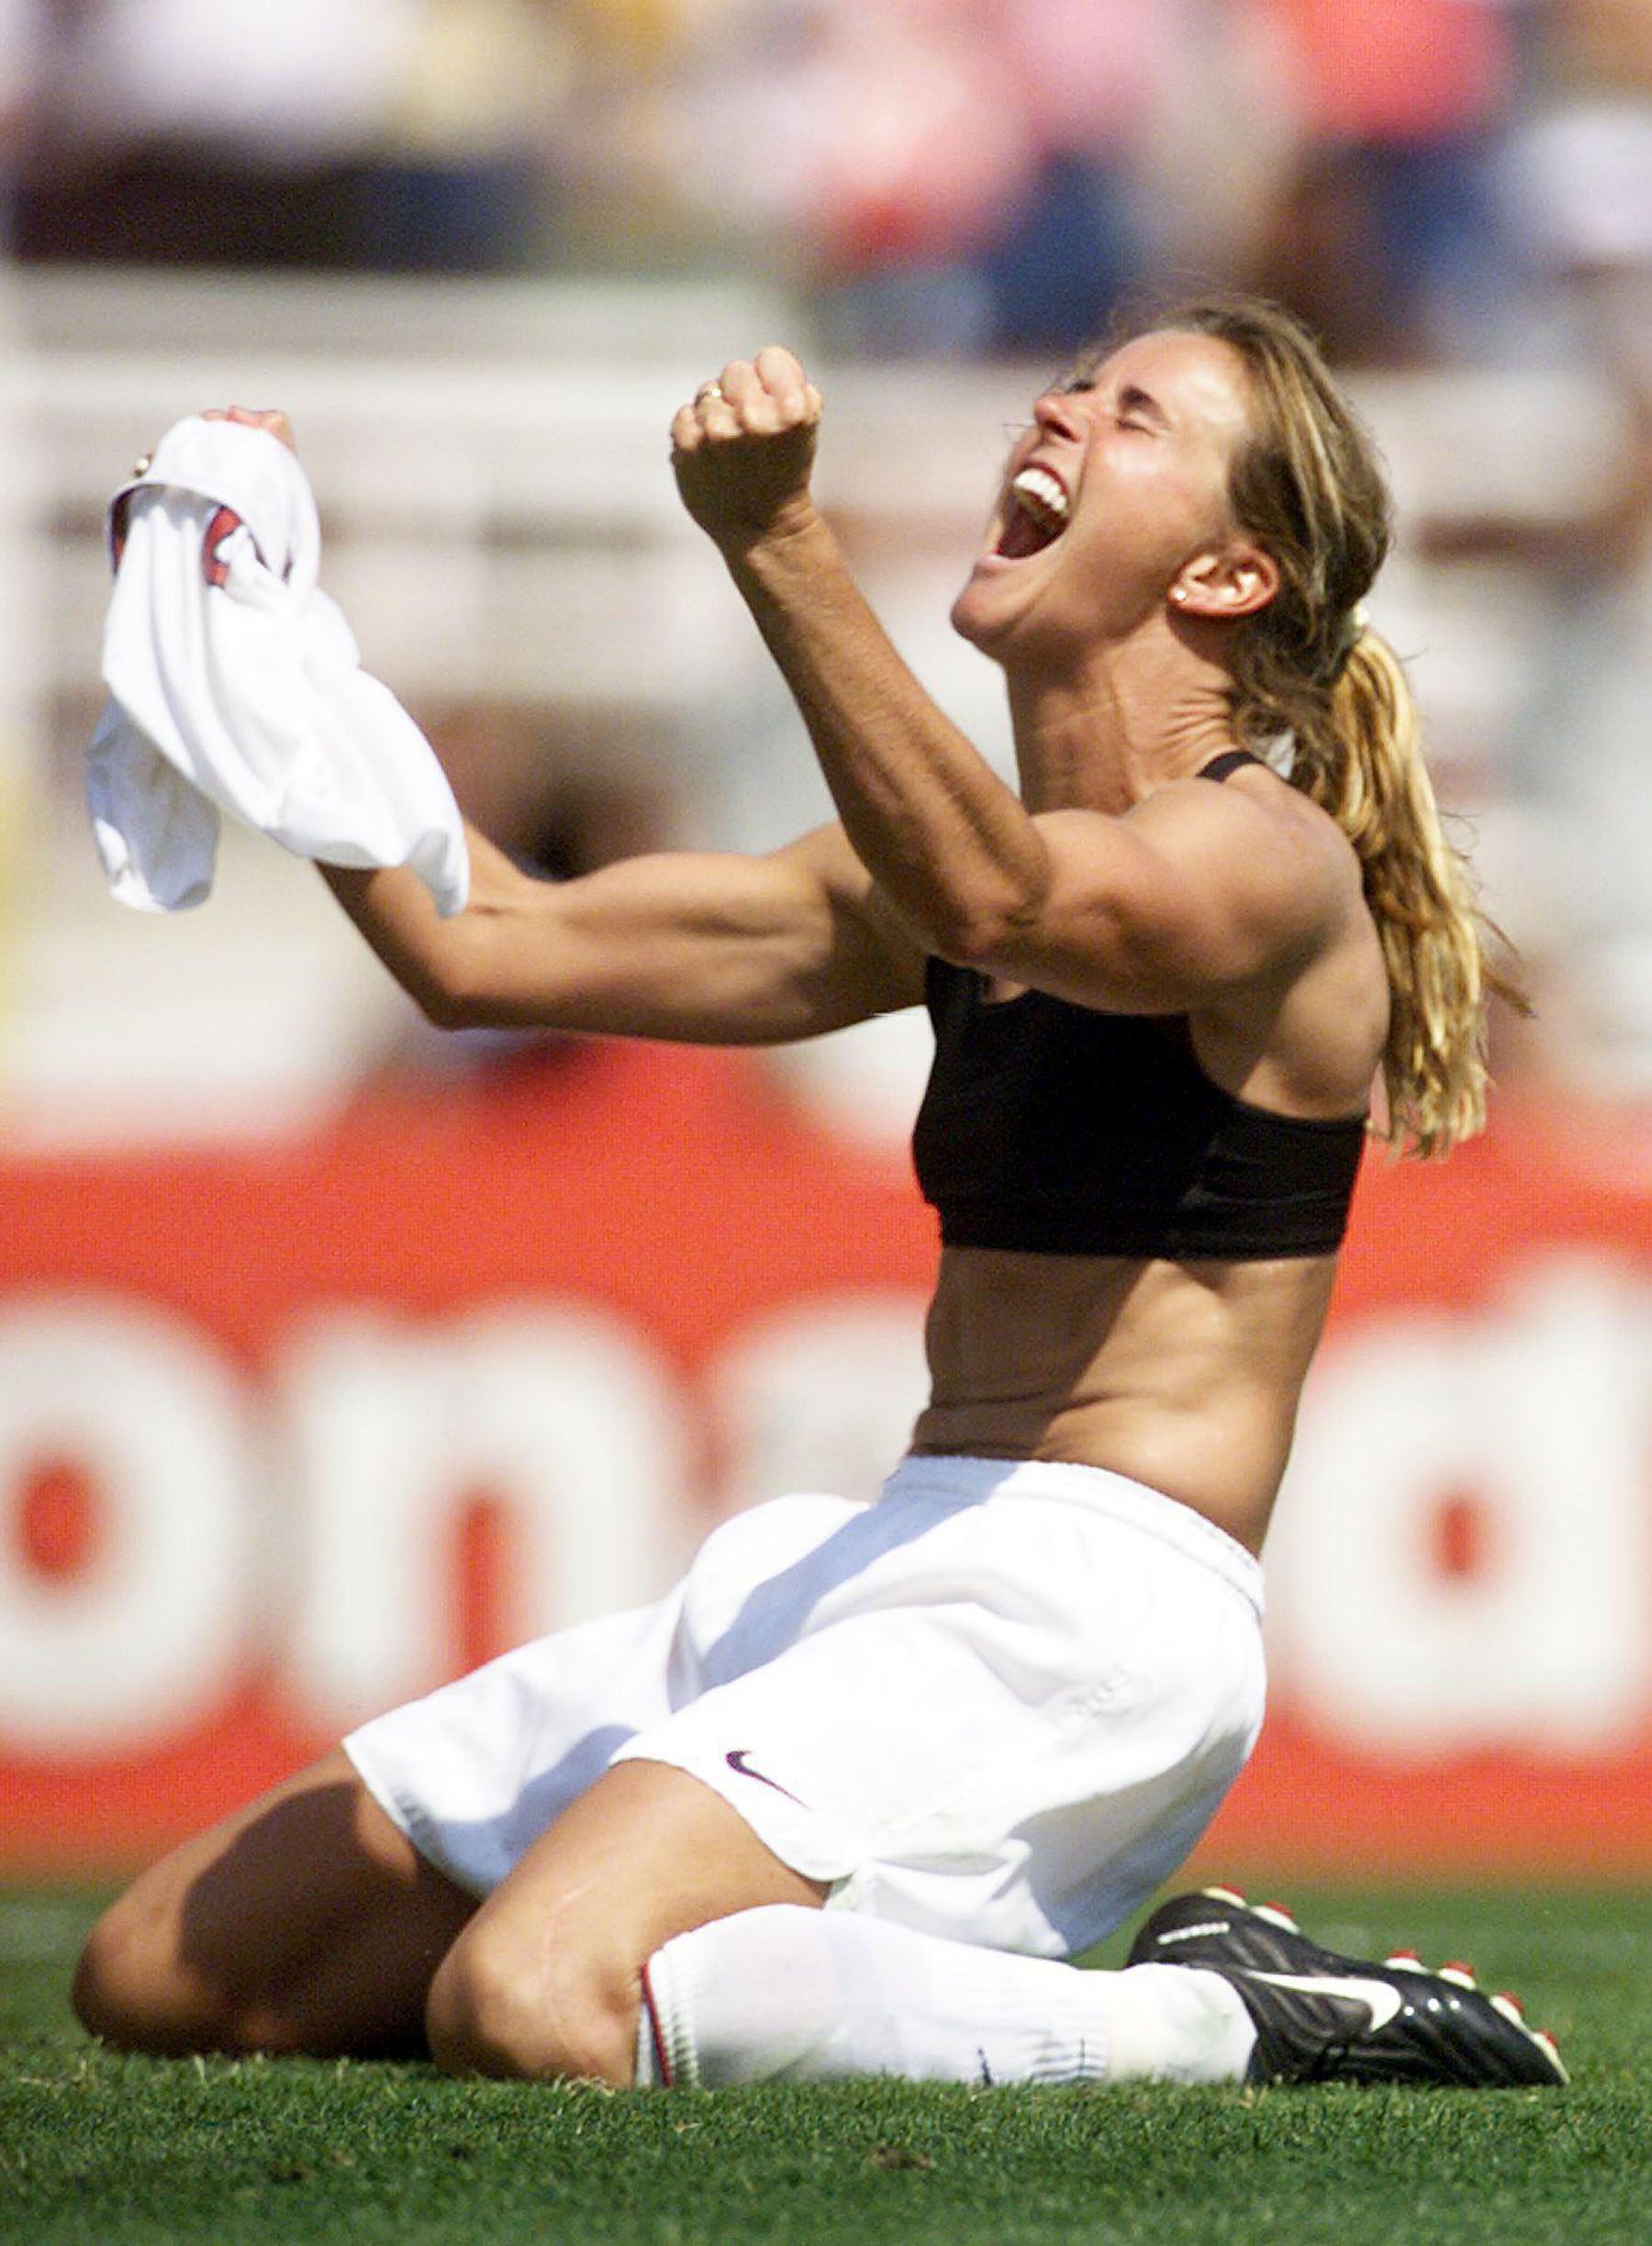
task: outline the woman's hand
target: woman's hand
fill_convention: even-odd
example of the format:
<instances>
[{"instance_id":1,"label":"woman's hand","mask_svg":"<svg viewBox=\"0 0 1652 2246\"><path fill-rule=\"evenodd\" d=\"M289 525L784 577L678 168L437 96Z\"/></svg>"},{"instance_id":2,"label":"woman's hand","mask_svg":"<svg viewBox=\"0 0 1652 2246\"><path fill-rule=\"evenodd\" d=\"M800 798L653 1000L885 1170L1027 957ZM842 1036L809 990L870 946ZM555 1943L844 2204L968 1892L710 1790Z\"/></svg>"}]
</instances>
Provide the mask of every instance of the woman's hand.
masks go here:
<instances>
[{"instance_id":1,"label":"woman's hand","mask_svg":"<svg viewBox=\"0 0 1652 2246\"><path fill-rule=\"evenodd\" d=\"M681 497L692 518L724 550L735 550L812 519L809 482L823 401L796 357L783 347L768 347L752 362L733 361L678 411L672 423L673 464Z\"/></svg>"},{"instance_id":2,"label":"woman's hand","mask_svg":"<svg viewBox=\"0 0 1652 2246\"><path fill-rule=\"evenodd\" d=\"M222 420L264 430L296 453L296 446L293 429L286 414L279 409L251 409L232 406L227 408L217 408L205 410L200 418L209 420Z\"/></svg>"}]
</instances>

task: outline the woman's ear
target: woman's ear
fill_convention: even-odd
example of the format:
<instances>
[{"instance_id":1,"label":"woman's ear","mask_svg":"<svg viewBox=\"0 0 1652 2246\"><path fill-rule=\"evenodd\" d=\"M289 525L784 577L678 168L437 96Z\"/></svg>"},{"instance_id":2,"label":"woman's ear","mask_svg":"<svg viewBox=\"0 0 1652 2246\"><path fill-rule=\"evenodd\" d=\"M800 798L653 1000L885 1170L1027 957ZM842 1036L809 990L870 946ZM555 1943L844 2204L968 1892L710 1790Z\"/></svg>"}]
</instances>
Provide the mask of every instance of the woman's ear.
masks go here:
<instances>
[{"instance_id":1,"label":"woman's ear","mask_svg":"<svg viewBox=\"0 0 1652 2246\"><path fill-rule=\"evenodd\" d=\"M1238 541L1203 551L1188 561L1170 589L1171 601L1179 612L1214 621L1237 620L1267 607L1278 594L1280 579L1278 564L1267 550L1248 541Z\"/></svg>"}]
</instances>

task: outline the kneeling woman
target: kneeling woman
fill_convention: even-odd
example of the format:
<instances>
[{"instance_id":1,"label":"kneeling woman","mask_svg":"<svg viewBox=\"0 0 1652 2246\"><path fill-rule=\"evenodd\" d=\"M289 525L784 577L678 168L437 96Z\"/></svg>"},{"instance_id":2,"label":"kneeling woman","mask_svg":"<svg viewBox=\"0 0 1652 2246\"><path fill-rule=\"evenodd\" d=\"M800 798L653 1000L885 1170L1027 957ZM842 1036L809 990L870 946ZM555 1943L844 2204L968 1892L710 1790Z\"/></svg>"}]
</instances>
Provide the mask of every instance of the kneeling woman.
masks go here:
<instances>
[{"instance_id":1,"label":"kneeling woman","mask_svg":"<svg viewBox=\"0 0 1652 2246\"><path fill-rule=\"evenodd\" d=\"M928 1328L932 1399L878 1503L784 1498L726 1525L658 1607L554 1636L366 1726L329 1758L152 1868L94 1931L75 1991L87 2027L129 2048L365 2053L427 2047L444 2067L506 2075L712 2082L872 2072L986 2081L1393 2074L1472 2082L1560 2079L1550 2046L1459 1982L1334 1958L1230 1895L1167 1905L1119 1974L1066 1964L1141 1906L1192 1846L1245 1760L1263 1715L1259 1554L1333 1279L1376 1078L1386 1136L1434 1154L1481 1122L1483 952L1465 872L1440 832L1399 666L1358 617L1388 542L1388 502L1371 449L1300 330L1267 307L1198 305L1096 356L1035 402L953 621L1005 672L1021 784L1008 788L923 693L865 608L809 493L820 396L784 350L730 365L673 422L679 490L726 562L797 701L841 819L771 856L651 855L557 887L530 880L474 835L473 903L444 923L407 870L326 876L365 938L433 1020L744 1044L787 1041L927 1003L938 1042L915 1155L943 1241Z\"/></svg>"}]
</instances>

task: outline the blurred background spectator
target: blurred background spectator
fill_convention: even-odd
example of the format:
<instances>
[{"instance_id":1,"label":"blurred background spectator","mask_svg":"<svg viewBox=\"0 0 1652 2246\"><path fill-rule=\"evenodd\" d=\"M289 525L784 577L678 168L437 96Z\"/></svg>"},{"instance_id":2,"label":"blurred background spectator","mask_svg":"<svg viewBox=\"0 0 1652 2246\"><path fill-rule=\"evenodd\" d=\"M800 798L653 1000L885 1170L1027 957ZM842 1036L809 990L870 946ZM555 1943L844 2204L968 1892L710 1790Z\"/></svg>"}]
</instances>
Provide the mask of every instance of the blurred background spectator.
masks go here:
<instances>
[{"instance_id":1,"label":"blurred background spectator","mask_svg":"<svg viewBox=\"0 0 1652 2246\"><path fill-rule=\"evenodd\" d=\"M21 151L16 219L17 251L27 259L125 261L141 264L441 271L499 271L530 259L540 184L530 144L557 99L559 43L546 36L552 11L525 0L38 0L38 81Z\"/></svg>"},{"instance_id":2,"label":"blurred background spectator","mask_svg":"<svg viewBox=\"0 0 1652 2246\"><path fill-rule=\"evenodd\" d=\"M1440 354L1484 356L1494 341L1507 262L1491 182L1493 162L1515 90L1514 5L1500 0L1389 0L1378 10L1366 0L1256 0L1257 30L1274 53L1275 79L1292 125L1273 196L1263 215L1245 276L1255 287L1292 303L1318 330L1334 357L1345 363L1419 362Z\"/></svg>"}]
</instances>

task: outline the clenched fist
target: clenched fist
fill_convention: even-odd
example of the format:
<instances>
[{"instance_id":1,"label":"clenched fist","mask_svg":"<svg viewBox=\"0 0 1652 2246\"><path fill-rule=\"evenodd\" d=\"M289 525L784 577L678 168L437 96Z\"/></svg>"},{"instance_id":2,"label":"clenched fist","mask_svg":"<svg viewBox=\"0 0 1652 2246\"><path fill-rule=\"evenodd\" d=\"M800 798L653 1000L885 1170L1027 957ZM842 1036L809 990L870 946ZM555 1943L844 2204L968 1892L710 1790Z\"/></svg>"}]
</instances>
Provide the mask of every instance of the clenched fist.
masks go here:
<instances>
[{"instance_id":1,"label":"clenched fist","mask_svg":"<svg viewBox=\"0 0 1652 2246\"><path fill-rule=\"evenodd\" d=\"M750 361L733 361L676 413L672 423L673 464L681 496L691 516L719 545L730 551L809 519L812 508L808 486L823 401L793 352L773 345Z\"/></svg>"}]
</instances>

